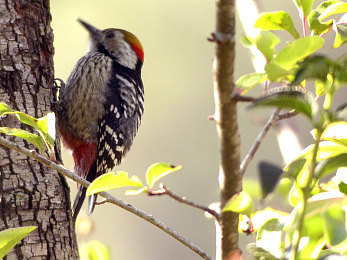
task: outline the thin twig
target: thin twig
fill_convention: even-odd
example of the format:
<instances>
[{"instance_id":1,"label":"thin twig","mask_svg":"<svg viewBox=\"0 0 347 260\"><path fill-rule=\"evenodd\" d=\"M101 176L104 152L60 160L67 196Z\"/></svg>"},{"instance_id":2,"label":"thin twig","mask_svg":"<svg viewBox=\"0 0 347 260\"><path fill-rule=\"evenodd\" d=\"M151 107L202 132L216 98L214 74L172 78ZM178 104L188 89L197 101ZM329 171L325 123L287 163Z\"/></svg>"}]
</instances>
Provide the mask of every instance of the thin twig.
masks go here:
<instances>
[{"instance_id":1,"label":"thin twig","mask_svg":"<svg viewBox=\"0 0 347 260\"><path fill-rule=\"evenodd\" d=\"M253 158L254 156L261 144L266 135L273 125L276 117L279 115L280 109L281 108L277 108L272 114L268 121L265 125L261 132L258 135L255 141L245 157L242 162L240 166L240 174L243 176L247 168L247 167Z\"/></svg>"},{"instance_id":2,"label":"thin twig","mask_svg":"<svg viewBox=\"0 0 347 260\"><path fill-rule=\"evenodd\" d=\"M293 117L297 115L297 112L293 111L294 112L289 112L281 114L280 114L275 118L275 122L277 122L281 120L286 119Z\"/></svg>"},{"instance_id":3,"label":"thin twig","mask_svg":"<svg viewBox=\"0 0 347 260\"><path fill-rule=\"evenodd\" d=\"M185 197L175 194L165 186L166 185L161 184L160 189L156 191L148 191L148 194L152 196L158 196L167 195L173 199L177 201L188 205L202 210L209 213L210 214L219 222L219 215L216 211L205 206L200 205L196 203L186 199Z\"/></svg>"},{"instance_id":4,"label":"thin twig","mask_svg":"<svg viewBox=\"0 0 347 260\"><path fill-rule=\"evenodd\" d=\"M292 111L287 113L279 114L280 112L280 108L277 108L272 114L262 130L257 137L255 141L240 165L240 171L242 176L243 176L247 168L247 167L253 158L255 154L260 146L266 135L273 125L275 125L278 121L292 117L296 115L297 115L297 113Z\"/></svg>"},{"instance_id":5,"label":"thin twig","mask_svg":"<svg viewBox=\"0 0 347 260\"><path fill-rule=\"evenodd\" d=\"M238 102L253 102L258 100L258 98L256 98L248 96L244 96L237 94L234 96L234 100Z\"/></svg>"},{"instance_id":6,"label":"thin twig","mask_svg":"<svg viewBox=\"0 0 347 260\"><path fill-rule=\"evenodd\" d=\"M109 193L105 192L101 192L97 194L105 198L108 202L120 207L130 212L152 224L165 232L199 255L204 259L211 260L212 258L206 255L207 253L177 232L162 222L158 220L151 215L139 209L138 209L127 203L110 195ZM12 150L14 150L31 158L36 160L45 165L55 170L61 174L75 181L85 187L88 187L90 183L86 180L80 177L67 169L61 165L59 165L49 160L35 151L27 149L7 140L0 136L0 145L4 146Z\"/></svg>"}]
</instances>

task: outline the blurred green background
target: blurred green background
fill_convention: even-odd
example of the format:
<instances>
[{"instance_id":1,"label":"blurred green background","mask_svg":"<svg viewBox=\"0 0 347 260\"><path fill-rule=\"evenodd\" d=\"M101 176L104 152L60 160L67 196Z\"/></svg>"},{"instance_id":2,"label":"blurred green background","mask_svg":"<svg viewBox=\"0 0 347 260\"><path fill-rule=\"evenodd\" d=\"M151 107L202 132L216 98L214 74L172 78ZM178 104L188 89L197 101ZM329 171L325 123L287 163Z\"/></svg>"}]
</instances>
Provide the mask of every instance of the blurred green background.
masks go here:
<instances>
[{"instance_id":1,"label":"blurred green background","mask_svg":"<svg viewBox=\"0 0 347 260\"><path fill-rule=\"evenodd\" d=\"M214 113L212 78L212 62L214 55L214 45L206 40L215 27L215 0L186 0L182 1L166 0L129 0L125 1L115 0L57 0L51 1L52 25L54 32L55 60L55 76L65 81L77 60L84 55L88 47L88 33L76 20L80 18L100 29L111 28L122 28L132 32L141 40L145 53L145 60L142 74L145 87L145 113L141 127L131 150L121 165L114 170L125 170L131 175L135 174L143 180L147 167L155 162L166 162L184 166L182 170L165 179L165 183L171 190L203 205L207 205L218 200L218 170L219 158L218 141L214 122L206 118ZM80 241L99 240L111 249L111 259L149 260L168 259L201 259L197 255L157 228L135 216L112 205L105 204L97 207L91 217L95 225L90 237L79 236ZM204 212L180 204L165 197L156 198L143 195L134 197L126 196L122 190L110 192L114 195L153 215L197 244L215 258L215 227L213 221L204 217ZM242 154L243 158L253 142L270 110L248 111L242 103L239 107L239 125L242 141ZM281 166L282 160L273 132L269 133L245 176L252 179L256 174L256 162L264 158ZM254 72L248 51L238 41L243 32L237 16L235 79L244 74ZM261 11L286 10L296 18L296 8L291 1L268 1L259 1ZM72 168L72 159L70 153L64 152L64 161L66 166ZM241 235L242 249L245 250L245 244L251 238ZM73 200L76 192L76 184L71 182L71 194ZM305 134L306 142L311 142L309 135ZM250 94L260 94L260 88ZM296 23L296 28L301 31L301 26ZM299 125L306 125L302 120Z\"/></svg>"}]
</instances>

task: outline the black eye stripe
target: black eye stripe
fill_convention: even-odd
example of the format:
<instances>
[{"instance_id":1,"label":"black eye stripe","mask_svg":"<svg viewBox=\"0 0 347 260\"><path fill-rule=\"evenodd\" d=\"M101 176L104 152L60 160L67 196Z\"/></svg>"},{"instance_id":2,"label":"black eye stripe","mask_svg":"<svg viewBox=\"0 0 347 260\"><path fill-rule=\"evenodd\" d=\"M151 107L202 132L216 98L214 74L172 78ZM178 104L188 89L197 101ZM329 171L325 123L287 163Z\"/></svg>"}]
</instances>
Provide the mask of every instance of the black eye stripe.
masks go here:
<instances>
[{"instance_id":1,"label":"black eye stripe","mask_svg":"<svg viewBox=\"0 0 347 260\"><path fill-rule=\"evenodd\" d=\"M114 38L115 36L113 32L110 32L106 34L106 38Z\"/></svg>"}]
</instances>

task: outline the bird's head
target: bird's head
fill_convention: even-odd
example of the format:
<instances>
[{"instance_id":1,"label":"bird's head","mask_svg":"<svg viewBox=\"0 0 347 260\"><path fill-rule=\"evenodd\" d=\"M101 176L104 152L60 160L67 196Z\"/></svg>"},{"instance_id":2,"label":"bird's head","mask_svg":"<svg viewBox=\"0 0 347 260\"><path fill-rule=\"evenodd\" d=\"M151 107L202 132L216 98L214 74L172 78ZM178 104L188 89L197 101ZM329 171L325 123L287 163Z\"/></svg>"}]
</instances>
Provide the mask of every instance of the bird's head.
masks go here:
<instances>
[{"instance_id":1,"label":"bird's head","mask_svg":"<svg viewBox=\"0 0 347 260\"><path fill-rule=\"evenodd\" d=\"M85 22L81 20L77 20L88 30L91 40L90 44L89 51L95 51L103 53L108 56L117 60L119 64L120 64L131 69L136 69L137 67L141 66L144 60L144 53L143 48L140 42L137 37L133 34L125 30L121 29L109 28L110 29L100 30Z\"/></svg>"}]
</instances>

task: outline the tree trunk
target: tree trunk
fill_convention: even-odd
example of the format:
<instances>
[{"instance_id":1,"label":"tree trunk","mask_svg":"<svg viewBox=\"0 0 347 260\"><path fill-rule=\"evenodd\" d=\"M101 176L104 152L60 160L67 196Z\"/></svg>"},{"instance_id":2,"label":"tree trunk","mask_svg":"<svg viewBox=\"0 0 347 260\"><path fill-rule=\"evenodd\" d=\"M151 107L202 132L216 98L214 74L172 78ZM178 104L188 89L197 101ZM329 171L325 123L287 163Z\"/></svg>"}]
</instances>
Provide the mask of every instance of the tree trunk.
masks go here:
<instances>
[{"instance_id":1,"label":"tree trunk","mask_svg":"<svg viewBox=\"0 0 347 260\"><path fill-rule=\"evenodd\" d=\"M78 259L78 253L74 225L72 221L68 186L64 178L51 169L16 152L0 146L0 230L24 226L37 226L38 228L21 241L4 259ZM27 113L35 117L40 117L44 115L50 110L53 85L53 33L50 25L49 0L0 0L0 102L4 102L14 109ZM20 123L14 116L7 116L0 119L0 126L14 127L32 131L29 127ZM30 149L35 149L32 145L18 138L6 137L11 140Z\"/></svg>"}]
</instances>

